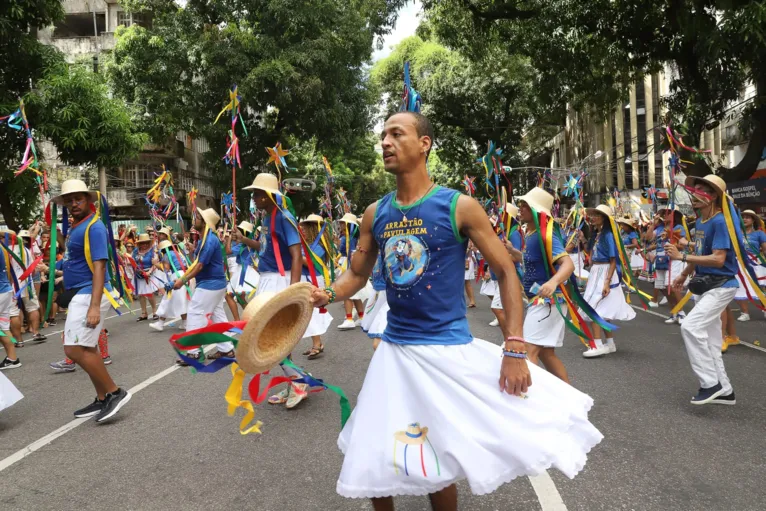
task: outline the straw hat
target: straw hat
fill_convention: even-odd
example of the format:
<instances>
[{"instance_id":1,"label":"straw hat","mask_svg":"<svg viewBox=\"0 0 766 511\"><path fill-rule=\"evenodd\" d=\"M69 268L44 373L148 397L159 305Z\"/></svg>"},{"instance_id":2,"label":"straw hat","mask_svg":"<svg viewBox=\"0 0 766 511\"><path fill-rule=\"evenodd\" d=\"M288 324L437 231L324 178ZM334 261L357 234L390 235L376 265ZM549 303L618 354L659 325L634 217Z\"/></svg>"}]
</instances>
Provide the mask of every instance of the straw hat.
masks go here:
<instances>
[{"instance_id":1,"label":"straw hat","mask_svg":"<svg viewBox=\"0 0 766 511\"><path fill-rule=\"evenodd\" d=\"M604 204L600 204L595 208L586 208L585 210L587 214L598 213L606 216L610 218L614 216L613 209L609 206Z\"/></svg>"},{"instance_id":2,"label":"straw hat","mask_svg":"<svg viewBox=\"0 0 766 511\"><path fill-rule=\"evenodd\" d=\"M141 233L138 237L136 243L151 242L153 241L149 234L147 233Z\"/></svg>"},{"instance_id":3,"label":"straw hat","mask_svg":"<svg viewBox=\"0 0 766 511\"><path fill-rule=\"evenodd\" d=\"M164 234L170 238L171 234L171 230L169 227L165 226L158 231L158 233Z\"/></svg>"},{"instance_id":4,"label":"straw hat","mask_svg":"<svg viewBox=\"0 0 766 511\"><path fill-rule=\"evenodd\" d=\"M211 208L207 209L200 209L197 211L207 225L211 229L215 230L217 225L220 220L219 215L214 209Z\"/></svg>"},{"instance_id":5,"label":"straw hat","mask_svg":"<svg viewBox=\"0 0 766 511\"><path fill-rule=\"evenodd\" d=\"M636 228L636 220L630 217L625 217L617 220L617 223L623 224L628 226L635 230Z\"/></svg>"},{"instance_id":6,"label":"straw hat","mask_svg":"<svg viewBox=\"0 0 766 511\"><path fill-rule=\"evenodd\" d=\"M152 232L154 231L154 227L151 225L147 225L145 228L145 230L148 234L148 232Z\"/></svg>"},{"instance_id":7,"label":"straw hat","mask_svg":"<svg viewBox=\"0 0 766 511\"><path fill-rule=\"evenodd\" d=\"M172 244L171 242L167 240L164 240L159 243L159 249L162 250L170 248L172 248Z\"/></svg>"},{"instance_id":8,"label":"straw hat","mask_svg":"<svg viewBox=\"0 0 766 511\"><path fill-rule=\"evenodd\" d=\"M279 182L277 176L269 173L259 173L255 178L251 185L243 188L245 190L250 190L255 189L277 194L281 194L279 187Z\"/></svg>"},{"instance_id":9,"label":"straw hat","mask_svg":"<svg viewBox=\"0 0 766 511\"><path fill-rule=\"evenodd\" d=\"M249 222L245 221L242 221L238 226L239 229L245 232L253 232L254 228L253 224Z\"/></svg>"},{"instance_id":10,"label":"straw hat","mask_svg":"<svg viewBox=\"0 0 766 511\"><path fill-rule=\"evenodd\" d=\"M509 203L506 203L505 210L507 214L509 214L511 218L516 218L518 215L518 207L513 204Z\"/></svg>"},{"instance_id":11,"label":"straw hat","mask_svg":"<svg viewBox=\"0 0 766 511\"><path fill-rule=\"evenodd\" d=\"M301 221L301 223L305 223L316 222L320 223L324 222L324 220L320 215L314 214L310 214L308 217Z\"/></svg>"},{"instance_id":12,"label":"straw hat","mask_svg":"<svg viewBox=\"0 0 766 511\"><path fill-rule=\"evenodd\" d=\"M685 181L685 185L689 187L694 187L694 185L701 182L709 185L716 190L720 198L724 197L726 190L726 182L720 177L714 174L710 174L702 178L695 176L688 176Z\"/></svg>"},{"instance_id":13,"label":"straw hat","mask_svg":"<svg viewBox=\"0 0 766 511\"><path fill-rule=\"evenodd\" d=\"M347 213L338 221L356 225L358 226L359 225L357 217L351 213Z\"/></svg>"},{"instance_id":14,"label":"straw hat","mask_svg":"<svg viewBox=\"0 0 766 511\"><path fill-rule=\"evenodd\" d=\"M31 238L31 236L28 230L20 230L18 234L18 237L25 238Z\"/></svg>"},{"instance_id":15,"label":"straw hat","mask_svg":"<svg viewBox=\"0 0 766 511\"><path fill-rule=\"evenodd\" d=\"M313 308L311 301L312 285L306 282L292 285L277 293L267 291L258 295L247 305L242 316L247 323L240 337L236 350L236 359L242 369L248 374L258 374L269 370L290 354L305 332L311 319Z\"/></svg>"},{"instance_id":16,"label":"straw hat","mask_svg":"<svg viewBox=\"0 0 766 511\"><path fill-rule=\"evenodd\" d=\"M551 216L551 209L554 203L554 198L550 193L539 187L534 187L526 194L516 198L516 202L524 202L539 213L541 212Z\"/></svg>"},{"instance_id":17,"label":"straw hat","mask_svg":"<svg viewBox=\"0 0 766 511\"><path fill-rule=\"evenodd\" d=\"M15 236L16 234L16 232L6 227L0 227L0 234L4 234L7 233Z\"/></svg>"},{"instance_id":18,"label":"straw hat","mask_svg":"<svg viewBox=\"0 0 766 511\"><path fill-rule=\"evenodd\" d=\"M760 216L750 209L742 211L741 215L743 216L745 215L749 215L753 217L756 222L760 221ZM18 236L22 236L21 232L25 231L21 231Z\"/></svg>"},{"instance_id":19,"label":"straw hat","mask_svg":"<svg viewBox=\"0 0 766 511\"><path fill-rule=\"evenodd\" d=\"M51 200L58 205L63 205L65 196L74 193L87 193L93 202L97 201L98 197L97 192L89 190L86 184L82 181L77 179L67 180L62 183L61 192L58 196L52 198Z\"/></svg>"},{"instance_id":20,"label":"straw hat","mask_svg":"<svg viewBox=\"0 0 766 511\"><path fill-rule=\"evenodd\" d=\"M399 431L394 434L396 440L403 443L411 445L419 445L425 443L428 431L428 427L420 427L420 423L410 423L405 431Z\"/></svg>"}]
</instances>

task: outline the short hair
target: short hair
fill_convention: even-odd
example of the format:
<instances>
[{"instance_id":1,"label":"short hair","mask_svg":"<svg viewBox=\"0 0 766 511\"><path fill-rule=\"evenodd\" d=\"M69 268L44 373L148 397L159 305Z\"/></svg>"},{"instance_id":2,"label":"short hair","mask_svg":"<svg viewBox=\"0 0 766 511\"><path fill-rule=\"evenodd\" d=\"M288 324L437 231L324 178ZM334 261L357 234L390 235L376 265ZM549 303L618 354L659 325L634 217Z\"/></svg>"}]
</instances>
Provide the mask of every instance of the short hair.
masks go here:
<instances>
[{"instance_id":1,"label":"short hair","mask_svg":"<svg viewBox=\"0 0 766 511\"><path fill-rule=\"evenodd\" d=\"M435 140L435 135L433 127L429 119L423 115L417 112L405 111L395 112L389 115L386 119L386 121L395 115L402 114L410 115L415 118L416 134L420 137L426 136L430 138L431 142L431 146L426 153L426 159L429 156Z\"/></svg>"}]
</instances>

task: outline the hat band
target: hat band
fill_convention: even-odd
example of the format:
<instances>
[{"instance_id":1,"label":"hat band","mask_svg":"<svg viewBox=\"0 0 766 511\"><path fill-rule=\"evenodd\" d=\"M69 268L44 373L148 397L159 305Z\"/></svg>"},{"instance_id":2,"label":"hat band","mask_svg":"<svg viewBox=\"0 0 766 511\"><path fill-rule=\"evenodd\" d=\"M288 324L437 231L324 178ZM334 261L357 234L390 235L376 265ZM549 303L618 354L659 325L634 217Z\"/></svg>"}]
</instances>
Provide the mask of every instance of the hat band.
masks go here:
<instances>
[{"instance_id":1,"label":"hat band","mask_svg":"<svg viewBox=\"0 0 766 511\"><path fill-rule=\"evenodd\" d=\"M411 438L418 438L422 436L422 430L420 433L414 434L407 432L405 432L406 435Z\"/></svg>"}]
</instances>

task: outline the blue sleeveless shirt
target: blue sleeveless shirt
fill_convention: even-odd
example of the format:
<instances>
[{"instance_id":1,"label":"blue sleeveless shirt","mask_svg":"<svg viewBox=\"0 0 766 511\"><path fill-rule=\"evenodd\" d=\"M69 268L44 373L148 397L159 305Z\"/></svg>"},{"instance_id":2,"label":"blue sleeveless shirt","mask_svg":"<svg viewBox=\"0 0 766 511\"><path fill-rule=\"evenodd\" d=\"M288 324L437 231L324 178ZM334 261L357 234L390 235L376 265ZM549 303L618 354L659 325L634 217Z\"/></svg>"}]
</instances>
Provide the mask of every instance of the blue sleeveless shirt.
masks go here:
<instances>
[{"instance_id":1,"label":"blue sleeveless shirt","mask_svg":"<svg viewBox=\"0 0 766 511\"><path fill-rule=\"evenodd\" d=\"M464 291L464 264L468 241L459 234L454 216L459 195L457 191L437 186L425 197L411 206L401 208L404 213L395 207L395 192L390 193L378 202L372 229L378 244L390 312L382 340L393 343L420 345L427 344L454 345L470 343L473 339L466 316L466 303Z\"/></svg>"},{"instance_id":2,"label":"blue sleeveless shirt","mask_svg":"<svg viewBox=\"0 0 766 511\"><path fill-rule=\"evenodd\" d=\"M375 291L384 291L386 288L386 280L382 271L381 265L382 257L378 257L372 271L372 286Z\"/></svg>"}]
</instances>

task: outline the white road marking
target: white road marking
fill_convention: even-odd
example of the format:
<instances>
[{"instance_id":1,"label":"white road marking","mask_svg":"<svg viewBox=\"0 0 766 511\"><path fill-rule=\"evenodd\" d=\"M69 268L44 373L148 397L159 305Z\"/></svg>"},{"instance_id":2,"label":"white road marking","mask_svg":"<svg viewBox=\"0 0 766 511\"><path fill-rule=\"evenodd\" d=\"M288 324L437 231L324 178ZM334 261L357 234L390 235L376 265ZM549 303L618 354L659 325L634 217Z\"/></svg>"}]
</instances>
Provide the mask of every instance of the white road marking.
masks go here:
<instances>
[{"instance_id":1,"label":"white road marking","mask_svg":"<svg viewBox=\"0 0 766 511\"><path fill-rule=\"evenodd\" d=\"M637 310L657 316L669 320L670 316L660 313L649 310L645 310L641 307L631 304L631 308L632 307ZM746 347L756 350L761 351L766 353L766 348L761 347L742 340L740 340L740 344Z\"/></svg>"},{"instance_id":2,"label":"white road marking","mask_svg":"<svg viewBox=\"0 0 766 511\"><path fill-rule=\"evenodd\" d=\"M536 476L529 476L529 479L538 498L542 511L566 511L567 509L551 477L546 471Z\"/></svg>"},{"instance_id":3,"label":"white road marking","mask_svg":"<svg viewBox=\"0 0 766 511\"><path fill-rule=\"evenodd\" d=\"M71 421L63 426L39 439L0 461L0 472L45 446L84 423L92 419L92 417L88 418L78 418ZM135 394L177 370L182 366L174 365L149 378L138 384L129 390L130 394ZM206 354L217 347L214 344L205 348Z\"/></svg>"}]
</instances>

